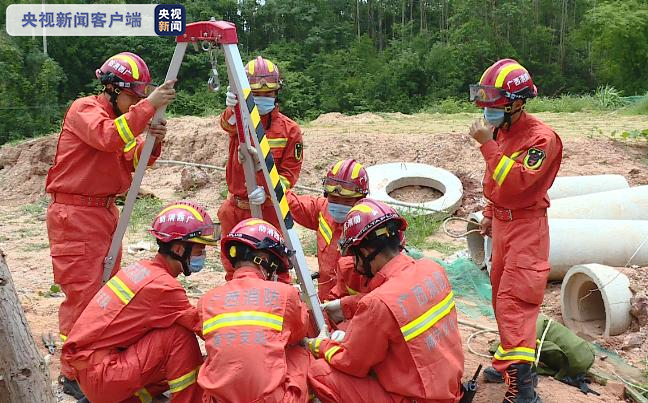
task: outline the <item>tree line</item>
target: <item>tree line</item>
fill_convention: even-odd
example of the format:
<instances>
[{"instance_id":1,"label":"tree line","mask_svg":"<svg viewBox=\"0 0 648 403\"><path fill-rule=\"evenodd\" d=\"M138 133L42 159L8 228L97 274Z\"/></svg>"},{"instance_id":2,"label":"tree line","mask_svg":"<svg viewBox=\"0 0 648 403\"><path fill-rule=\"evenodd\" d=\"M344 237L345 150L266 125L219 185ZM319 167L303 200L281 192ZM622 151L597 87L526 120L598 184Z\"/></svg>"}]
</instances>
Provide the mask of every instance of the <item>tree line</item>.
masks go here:
<instances>
[{"instance_id":1,"label":"tree line","mask_svg":"<svg viewBox=\"0 0 648 403\"><path fill-rule=\"evenodd\" d=\"M413 113L446 99L466 99L468 85L477 81L485 68L499 58L513 57L529 68L542 96L591 93L600 85L612 85L624 95L641 95L648 91L648 0L209 0L185 2L189 22L215 18L234 22L237 26L243 62L259 54L274 60L281 69L285 85L280 97L283 111L294 118L309 119L326 112L358 113L368 111ZM42 37L8 37L3 26L0 39L0 143L56 131L68 104L78 96L99 91L93 71L110 55L126 50L140 54L148 62L155 80L163 80L175 45L172 38L144 37L48 37L48 55L43 54ZM210 67L207 54L190 50L181 69L178 86L179 96L169 113L198 115L216 113L223 108L224 88L218 94L208 92L206 84ZM227 76L221 55L218 68L225 88ZM1 21L5 24L5 11L9 0L2 0ZM64 0L56 3L80 3ZM129 0L124 3L142 3Z\"/></svg>"}]
</instances>

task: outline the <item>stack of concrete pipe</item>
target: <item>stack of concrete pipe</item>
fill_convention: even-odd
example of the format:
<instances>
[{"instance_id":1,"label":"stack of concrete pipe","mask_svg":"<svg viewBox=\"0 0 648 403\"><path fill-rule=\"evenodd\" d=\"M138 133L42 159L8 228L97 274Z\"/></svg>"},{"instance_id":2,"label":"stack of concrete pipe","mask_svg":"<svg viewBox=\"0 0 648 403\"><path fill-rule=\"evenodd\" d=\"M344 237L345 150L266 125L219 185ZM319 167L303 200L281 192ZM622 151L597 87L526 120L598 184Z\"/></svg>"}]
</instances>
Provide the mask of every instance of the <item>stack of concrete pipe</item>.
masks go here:
<instances>
[{"instance_id":1,"label":"stack of concrete pipe","mask_svg":"<svg viewBox=\"0 0 648 403\"><path fill-rule=\"evenodd\" d=\"M620 267L632 265L648 266L648 186L630 187L622 175L600 175L578 177L559 177L549 192L551 203L549 211L551 280L564 280L561 292L561 305L565 322L571 329L590 334L613 335L623 333L630 324L629 305L630 295L627 277L609 266ZM475 233L468 235L468 245L471 258L475 263L490 270L490 239ZM481 212L471 214L468 229L478 228L483 216Z\"/></svg>"}]
</instances>

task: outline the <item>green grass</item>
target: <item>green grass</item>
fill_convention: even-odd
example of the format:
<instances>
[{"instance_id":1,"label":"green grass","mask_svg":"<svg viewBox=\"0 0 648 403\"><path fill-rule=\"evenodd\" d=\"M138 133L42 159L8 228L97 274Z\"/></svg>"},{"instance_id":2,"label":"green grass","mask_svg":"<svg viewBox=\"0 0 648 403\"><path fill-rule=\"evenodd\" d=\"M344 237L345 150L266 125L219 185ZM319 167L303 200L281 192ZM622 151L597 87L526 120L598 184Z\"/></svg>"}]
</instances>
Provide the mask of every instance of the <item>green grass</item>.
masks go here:
<instances>
[{"instance_id":1,"label":"green grass","mask_svg":"<svg viewBox=\"0 0 648 403\"><path fill-rule=\"evenodd\" d=\"M648 115L648 92L645 96L636 101L632 103L623 111L628 114L641 115Z\"/></svg>"},{"instance_id":2,"label":"green grass","mask_svg":"<svg viewBox=\"0 0 648 403\"><path fill-rule=\"evenodd\" d=\"M142 232L150 227L156 215L161 211L165 204L162 200L154 197L145 197L136 200L130 220L129 225L129 229L134 232Z\"/></svg>"},{"instance_id":3,"label":"green grass","mask_svg":"<svg viewBox=\"0 0 648 403\"><path fill-rule=\"evenodd\" d=\"M409 212L405 211L401 211L400 214L408 221L408 228L406 231L406 241L407 245L413 246L418 249L427 249L434 248L434 242L430 242L427 238L436 233L441 226L443 220L446 216L445 214L425 215L416 216Z\"/></svg>"},{"instance_id":4,"label":"green grass","mask_svg":"<svg viewBox=\"0 0 648 403\"><path fill-rule=\"evenodd\" d=\"M581 95L565 94L555 97L547 97L541 96L527 101L526 109L532 113L544 112L563 113L568 113L590 111L621 111L627 114L648 114L648 93L644 98L630 97L621 97L621 93L612 86L607 85L598 87L594 93ZM476 113L480 110L465 98L450 98L438 101L434 101L424 107L420 112L427 113L451 114L464 113Z\"/></svg>"},{"instance_id":5,"label":"green grass","mask_svg":"<svg viewBox=\"0 0 648 403\"><path fill-rule=\"evenodd\" d=\"M21 210L23 213L31 215L34 218L38 218L43 217L48 206L50 201L49 197L42 197L35 202L30 204L28 204L21 206Z\"/></svg>"},{"instance_id":6,"label":"green grass","mask_svg":"<svg viewBox=\"0 0 648 403\"><path fill-rule=\"evenodd\" d=\"M317 256L317 236L315 232L308 230L310 231L305 231L301 238L301 240L303 251L306 256Z\"/></svg>"},{"instance_id":7,"label":"green grass","mask_svg":"<svg viewBox=\"0 0 648 403\"><path fill-rule=\"evenodd\" d=\"M442 254L444 258L448 256L465 248L463 246L447 242L439 241L429 241L427 244L429 248L434 250Z\"/></svg>"},{"instance_id":8,"label":"green grass","mask_svg":"<svg viewBox=\"0 0 648 403\"><path fill-rule=\"evenodd\" d=\"M451 114L468 112L471 113L476 113L480 110L472 103L465 99L449 98L444 100L438 101L424 107L420 112L426 113L430 113Z\"/></svg>"},{"instance_id":9,"label":"green grass","mask_svg":"<svg viewBox=\"0 0 648 403\"><path fill-rule=\"evenodd\" d=\"M23 246L22 250L26 252L38 251L49 248L49 244L48 242L44 242L42 243L30 243Z\"/></svg>"},{"instance_id":10,"label":"green grass","mask_svg":"<svg viewBox=\"0 0 648 403\"><path fill-rule=\"evenodd\" d=\"M40 231L36 229L32 228L18 228L16 232L18 236L14 238L21 239L25 238L34 237L40 235Z\"/></svg>"}]
</instances>

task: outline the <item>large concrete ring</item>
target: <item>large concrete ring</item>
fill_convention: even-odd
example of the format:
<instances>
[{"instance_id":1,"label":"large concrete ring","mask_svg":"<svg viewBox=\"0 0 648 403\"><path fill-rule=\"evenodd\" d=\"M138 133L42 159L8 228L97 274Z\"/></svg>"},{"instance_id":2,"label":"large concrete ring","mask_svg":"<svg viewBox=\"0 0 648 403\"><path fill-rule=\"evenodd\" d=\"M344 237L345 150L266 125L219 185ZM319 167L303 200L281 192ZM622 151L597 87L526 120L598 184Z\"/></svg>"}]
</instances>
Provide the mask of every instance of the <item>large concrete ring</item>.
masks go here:
<instances>
[{"instance_id":1,"label":"large concrete ring","mask_svg":"<svg viewBox=\"0 0 648 403\"><path fill-rule=\"evenodd\" d=\"M561 307L562 315L565 325L576 333L583 333L592 336L613 336L618 335L626 331L631 323L630 311L632 294L630 290L628 277L611 267L593 263L573 266L567 273L563 281L561 289Z\"/></svg>"},{"instance_id":2,"label":"large concrete ring","mask_svg":"<svg viewBox=\"0 0 648 403\"><path fill-rule=\"evenodd\" d=\"M402 202L389 196L389 193L397 189L408 186L421 186L433 188L443 193L443 197L423 203L410 203L413 207L420 206L437 211L452 214L460 207L463 195L463 186L460 180L452 173L444 169L425 164L401 162L403 163L390 163L371 166L367 168L369 179L370 192L369 197L388 202L393 202L397 205ZM423 215L434 214L430 210L411 210L413 214Z\"/></svg>"}]
</instances>

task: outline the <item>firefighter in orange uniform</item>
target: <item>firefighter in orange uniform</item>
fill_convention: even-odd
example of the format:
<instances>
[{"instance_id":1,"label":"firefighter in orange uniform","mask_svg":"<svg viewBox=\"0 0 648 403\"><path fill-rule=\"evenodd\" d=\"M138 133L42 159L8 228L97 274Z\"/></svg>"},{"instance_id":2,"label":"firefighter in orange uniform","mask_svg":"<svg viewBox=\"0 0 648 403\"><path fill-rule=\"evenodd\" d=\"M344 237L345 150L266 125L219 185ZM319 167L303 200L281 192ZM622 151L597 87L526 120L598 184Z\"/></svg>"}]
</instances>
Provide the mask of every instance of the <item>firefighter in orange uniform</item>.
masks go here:
<instances>
[{"instance_id":1,"label":"firefighter in orange uniform","mask_svg":"<svg viewBox=\"0 0 648 403\"><path fill-rule=\"evenodd\" d=\"M493 302L501 343L494 357L493 366L485 371L486 380L505 380L508 386L504 403L537 403L542 401L534 389L537 377L532 367L535 357L536 335L536 321L543 299L549 271L549 231L546 211L550 204L547 192L553 183L561 164L562 142L553 130L538 119L524 111L525 100L537 96L537 90L527 70L513 59L504 59L495 63L484 72L479 84L471 86L471 100L484 109L485 128L478 120L470 129L470 135L481 144L480 149L487 165L483 181L484 194L489 202L484 212L482 228L484 234L492 234L493 243L491 277Z\"/></svg>"},{"instance_id":2,"label":"firefighter in orange uniform","mask_svg":"<svg viewBox=\"0 0 648 403\"><path fill-rule=\"evenodd\" d=\"M259 56L247 64L245 69L266 136L271 150L280 179L286 189L292 188L297 181L301 170L303 153L302 133L298 124L280 112L277 99L281 84L280 73L277 66L270 61ZM248 195L245 181L244 170L239 158L239 146L234 109L238 102L236 95L228 91L226 101L227 108L221 116L221 126L229 135L229 156L226 168L226 177L229 193L228 199L222 204L218 211L218 216L223 233L229 233L234 226L243 220L251 217L250 204L261 206L263 217L275 226L279 227L273 205L267 197L267 188L260 186ZM225 279L229 281L233 275L233 270L226 256L222 256L226 272ZM264 184L265 180L262 173L257 171L257 184ZM256 151L251 149L258 171L260 168ZM288 272L285 276L285 282L289 279Z\"/></svg>"},{"instance_id":3,"label":"firefighter in orange uniform","mask_svg":"<svg viewBox=\"0 0 648 403\"><path fill-rule=\"evenodd\" d=\"M73 369L75 377L89 400L94 403L132 401L151 401L152 397L170 390L172 402L202 402L202 390L196 382L198 368L203 361L195 333L200 331L197 309L190 304L184 288L176 278L181 272L186 276L201 270L205 261L205 245L215 245L217 241L217 229L206 211L195 203L181 201L169 205L158 214L150 231L157 239L159 250L153 260L146 260L121 269L96 295L81 315L63 346L62 360Z\"/></svg>"},{"instance_id":4,"label":"firefighter in orange uniform","mask_svg":"<svg viewBox=\"0 0 648 403\"><path fill-rule=\"evenodd\" d=\"M107 254L118 219L118 210L114 204L115 196L128 190L143 147L143 134L157 109L174 100L175 92L171 81L153 90L149 71L144 61L135 54L124 52L109 58L95 73L104 86L104 92L100 95L81 98L72 103L65 116L58 142L54 163L47 176L46 191L51 194L52 200L47 213L47 224L55 282L59 284L66 296L59 309L59 330L63 341L85 307L101 287L104 259ZM160 155L162 142L166 133L166 121L151 126L149 133L157 139L149 165ZM114 271L119 270L119 255Z\"/></svg>"},{"instance_id":5,"label":"firefighter in orange uniform","mask_svg":"<svg viewBox=\"0 0 648 403\"><path fill-rule=\"evenodd\" d=\"M290 268L289 251L277 229L264 220L252 218L239 223L221 242L221 250L228 258L235 269L233 279L221 286L214 288L200 299L198 307L208 358L199 371L198 382L205 391L204 402L236 403L241 402L305 402L309 399L306 374L310 354L297 344L305 337L309 319L306 307L301 300L295 287L279 282L269 281L276 272L286 271Z\"/></svg>"},{"instance_id":6,"label":"firefighter in orange uniform","mask_svg":"<svg viewBox=\"0 0 648 403\"><path fill-rule=\"evenodd\" d=\"M355 256L357 268L368 278L371 291L362 298L341 342L328 338L325 331L316 338L307 340L308 347L316 357L322 357L311 365L308 376L310 386L322 402L458 402L462 394L461 382L464 359L452 290L442 266L428 260L415 261L402 253L402 234L408 223L393 209L382 203L369 199L364 199L351 209L344 224L341 246L343 254Z\"/></svg>"},{"instance_id":7,"label":"firefighter in orange uniform","mask_svg":"<svg viewBox=\"0 0 648 403\"><path fill-rule=\"evenodd\" d=\"M366 170L361 164L352 159L338 161L329 171L323 181L324 197L316 197L304 195L296 195L289 191L287 197L290 210L295 222L317 233L317 252L319 272L318 285L318 294L320 301L327 300L336 280L335 270L340 257L338 243L342 230L342 224L351 208L369 193L368 176ZM329 309L333 309L329 303ZM333 304L339 306L337 302Z\"/></svg>"}]
</instances>

